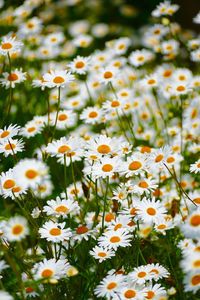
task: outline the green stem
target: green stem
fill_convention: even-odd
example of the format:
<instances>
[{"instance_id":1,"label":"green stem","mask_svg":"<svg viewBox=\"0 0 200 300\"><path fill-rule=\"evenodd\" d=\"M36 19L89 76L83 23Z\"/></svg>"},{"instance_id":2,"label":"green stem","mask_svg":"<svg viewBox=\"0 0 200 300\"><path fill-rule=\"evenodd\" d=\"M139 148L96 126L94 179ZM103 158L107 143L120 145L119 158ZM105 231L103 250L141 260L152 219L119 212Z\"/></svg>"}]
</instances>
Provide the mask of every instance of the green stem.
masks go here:
<instances>
[{"instance_id":1,"label":"green stem","mask_svg":"<svg viewBox=\"0 0 200 300\"><path fill-rule=\"evenodd\" d=\"M103 208L102 223L101 233L105 232L104 231L104 223L105 219L104 221L105 217L106 205L106 200L108 191L109 183L109 178L107 175L106 184L106 190L105 192L103 202L104 200Z\"/></svg>"},{"instance_id":2,"label":"green stem","mask_svg":"<svg viewBox=\"0 0 200 300\"><path fill-rule=\"evenodd\" d=\"M60 102L61 98L60 100L61 96L60 98L61 94L60 96L61 92L61 88L59 86L58 89L58 98L57 109L55 123L53 128L53 132L51 140L51 143L54 138L56 128L58 117L59 112L60 108Z\"/></svg>"}]
</instances>

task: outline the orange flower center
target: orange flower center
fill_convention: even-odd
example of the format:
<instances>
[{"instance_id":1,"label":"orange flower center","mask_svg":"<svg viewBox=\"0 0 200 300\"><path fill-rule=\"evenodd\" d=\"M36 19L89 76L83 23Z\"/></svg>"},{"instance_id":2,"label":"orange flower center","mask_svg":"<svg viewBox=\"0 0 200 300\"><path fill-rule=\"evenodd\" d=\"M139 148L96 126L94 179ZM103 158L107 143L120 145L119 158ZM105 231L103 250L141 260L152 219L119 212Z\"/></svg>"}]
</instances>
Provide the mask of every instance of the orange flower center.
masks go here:
<instances>
[{"instance_id":1,"label":"orange flower center","mask_svg":"<svg viewBox=\"0 0 200 300\"><path fill-rule=\"evenodd\" d=\"M8 137L7 136L11 133L9 131L3 131L0 136L2 138Z\"/></svg>"},{"instance_id":2,"label":"orange flower center","mask_svg":"<svg viewBox=\"0 0 200 300\"><path fill-rule=\"evenodd\" d=\"M54 83L59 84L63 83L65 81L63 77L59 76L56 76L53 80Z\"/></svg>"},{"instance_id":3,"label":"orange flower center","mask_svg":"<svg viewBox=\"0 0 200 300\"><path fill-rule=\"evenodd\" d=\"M148 85L149 83L151 85L156 83L157 82L153 79L149 79L148 81Z\"/></svg>"},{"instance_id":4,"label":"orange flower center","mask_svg":"<svg viewBox=\"0 0 200 300\"><path fill-rule=\"evenodd\" d=\"M27 287L26 289L26 293L31 293L35 290L31 287Z\"/></svg>"},{"instance_id":5,"label":"orange flower center","mask_svg":"<svg viewBox=\"0 0 200 300\"><path fill-rule=\"evenodd\" d=\"M38 172L32 169L30 169L26 171L25 176L29 179L33 179L37 177L38 176Z\"/></svg>"},{"instance_id":6,"label":"orange flower center","mask_svg":"<svg viewBox=\"0 0 200 300\"><path fill-rule=\"evenodd\" d=\"M9 179L5 181L3 185L4 190L5 189L9 189L14 187L15 185L15 181L11 179Z\"/></svg>"},{"instance_id":7,"label":"orange flower center","mask_svg":"<svg viewBox=\"0 0 200 300\"><path fill-rule=\"evenodd\" d=\"M102 171L107 172L109 172L113 170L113 166L110 164L105 164L104 166L103 164Z\"/></svg>"},{"instance_id":8,"label":"orange flower center","mask_svg":"<svg viewBox=\"0 0 200 300\"><path fill-rule=\"evenodd\" d=\"M51 277L53 275L53 271L49 269L45 269L44 271L43 269L41 276L47 278L47 277Z\"/></svg>"},{"instance_id":9,"label":"orange flower center","mask_svg":"<svg viewBox=\"0 0 200 300\"><path fill-rule=\"evenodd\" d=\"M175 161L174 157L170 156L172 157L168 157L167 160L168 163L173 163Z\"/></svg>"},{"instance_id":10,"label":"orange flower center","mask_svg":"<svg viewBox=\"0 0 200 300\"><path fill-rule=\"evenodd\" d=\"M111 150L111 148L107 145L101 144L103 145L98 146L97 151L102 154L108 154Z\"/></svg>"},{"instance_id":11,"label":"orange flower center","mask_svg":"<svg viewBox=\"0 0 200 300\"><path fill-rule=\"evenodd\" d=\"M107 289L111 290L115 288L117 285L115 282L112 282L107 285Z\"/></svg>"},{"instance_id":12,"label":"orange flower center","mask_svg":"<svg viewBox=\"0 0 200 300\"><path fill-rule=\"evenodd\" d=\"M129 170L131 170L131 171L140 169L142 165L139 161L134 161L130 164L129 165Z\"/></svg>"},{"instance_id":13,"label":"orange flower center","mask_svg":"<svg viewBox=\"0 0 200 300\"><path fill-rule=\"evenodd\" d=\"M193 202L197 203L195 204L200 204L200 197L193 199Z\"/></svg>"},{"instance_id":14,"label":"orange flower center","mask_svg":"<svg viewBox=\"0 0 200 300\"><path fill-rule=\"evenodd\" d=\"M141 181L138 185L139 187L144 188L148 188L148 186L149 186L147 182L143 181Z\"/></svg>"},{"instance_id":15,"label":"orange flower center","mask_svg":"<svg viewBox=\"0 0 200 300\"><path fill-rule=\"evenodd\" d=\"M66 207L67 206L62 205L58 206L55 210L56 212L61 213L66 213L70 210Z\"/></svg>"},{"instance_id":16,"label":"orange flower center","mask_svg":"<svg viewBox=\"0 0 200 300\"><path fill-rule=\"evenodd\" d=\"M121 241L119 240L121 240L119 236L114 236L110 238L110 242L113 243L117 243Z\"/></svg>"},{"instance_id":17,"label":"orange flower center","mask_svg":"<svg viewBox=\"0 0 200 300\"><path fill-rule=\"evenodd\" d=\"M96 118L98 116L97 112L93 111L94 112L90 112L89 115L90 118Z\"/></svg>"},{"instance_id":18,"label":"orange flower center","mask_svg":"<svg viewBox=\"0 0 200 300\"><path fill-rule=\"evenodd\" d=\"M13 193L17 193L21 191L21 189L18 185L17 187L13 187L12 190Z\"/></svg>"},{"instance_id":19,"label":"orange flower center","mask_svg":"<svg viewBox=\"0 0 200 300\"><path fill-rule=\"evenodd\" d=\"M142 271L138 273L138 277L141 278L143 278L147 275L146 272Z\"/></svg>"},{"instance_id":20,"label":"orange flower center","mask_svg":"<svg viewBox=\"0 0 200 300\"><path fill-rule=\"evenodd\" d=\"M19 79L17 78L19 78L17 74L13 73L12 73L8 75L7 79L10 81L15 81Z\"/></svg>"},{"instance_id":21,"label":"orange flower center","mask_svg":"<svg viewBox=\"0 0 200 300\"><path fill-rule=\"evenodd\" d=\"M136 296L136 292L133 290L127 290L124 294L125 298L130 299L135 297Z\"/></svg>"},{"instance_id":22,"label":"orange flower center","mask_svg":"<svg viewBox=\"0 0 200 300\"><path fill-rule=\"evenodd\" d=\"M80 69L84 67L85 66L84 62L80 61L78 61L75 65L76 68Z\"/></svg>"},{"instance_id":23,"label":"orange flower center","mask_svg":"<svg viewBox=\"0 0 200 300\"><path fill-rule=\"evenodd\" d=\"M24 227L22 225L18 224L16 225L12 228L12 232L14 235L18 235L22 233L24 231Z\"/></svg>"},{"instance_id":24,"label":"orange flower center","mask_svg":"<svg viewBox=\"0 0 200 300\"><path fill-rule=\"evenodd\" d=\"M104 252L100 252L99 251L98 256L102 257L106 257L106 253Z\"/></svg>"},{"instance_id":25,"label":"orange flower center","mask_svg":"<svg viewBox=\"0 0 200 300\"><path fill-rule=\"evenodd\" d=\"M149 272L152 273L159 274L158 270L157 269L153 269Z\"/></svg>"},{"instance_id":26,"label":"orange flower center","mask_svg":"<svg viewBox=\"0 0 200 300\"><path fill-rule=\"evenodd\" d=\"M160 226L159 224L157 228L162 230L163 229L167 228L166 227L166 225L164 224L160 224Z\"/></svg>"},{"instance_id":27,"label":"orange flower center","mask_svg":"<svg viewBox=\"0 0 200 300\"><path fill-rule=\"evenodd\" d=\"M26 130L30 133L36 130L36 128L35 127L31 127Z\"/></svg>"},{"instance_id":28,"label":"orange flower center","mask_svg":"<svg viewBox=\"0 0 200 300\"><path fill-rule=\"evenodd\" d=\"M120 102L116 100L112 101L111 105L112 107L116 107L120 106Z\"/></svg>"},{"instance_id":29,"label":"orange flower center","mask_svg":"<svg viewBox=\"0 0 200 300\"><path fill-rule=\"evenodd\" d=\"M114 215L112 213L108 213L107 215L106 213L105 220L108 222L112 222L110 221L114 220Z\"/></svg>"},{"instance_id":30,"label":"orange flower center","mask_svg":"<svg viewBox=\"0 0 200 300\"><path fill-rule=\"evenodd\" d=\"M122 228L122 224L117 224L116 226L115 224L114 230L116 231L121 228Z\"/></svg>"},{"instance_id":31,"label":"orange flower center","mask_svg":"<svg viewBox=\"0 0 200 300\"><path fill-rule=\"evenodd\" d=\"M152 291L148 291L147 294L146 298L148 299L152 299L155 295L156 294Z\"/></svg>"},{"instance_id":32,"label":"orange flower center","mask_svg":"<svg viewBox=\"0 0 200 300\"><path fill-rule=\"evenodd\" d=\"M104 73L104 77L105 79L109 79L113 77L113 76L112 72L108 71L107 71Z\"/></svg>"},{"instance_id":33,"label":"orange flower center","mask_svg":"<svg viewBox=\"0 0 200 300\"><path fill-rule=\"evenodd\" d=\"M146 210L148 214L152 216L156 215L156 210L154 208L150 207Z\"/></svg>"},{"instance_id":34,"label":"orange flower center","mask_svg":"<svg viewBox=\"0 0 200 300\"><path fill-rule=\"evenodd\" d=\"M88 228L87 227L83 225L84 226L81 226L76 229L76 233L79 234L83 234L87 232L88 232Z\"/></svg>"},{"instance_id":35,"label":"orange flower center","mask_svg":"<svg viewBox=\"0 0 200 300\"><path fill-rule=\"evenodd\" d=\"M164 77L170 77L172 73L172 71L170 70L166 70L163 74Z\"/></svg>"},{"instance_id":36,"label":"orange flower center","mask_svg":"<svg viewBox=\"0 0 200 300\"><path fill-rule=\"evenodd\" d=\"M196 227L200 225L200 215L196 215L192 216L190 220L190 224L195 227Z\"/></svg>"},{"instance_id":37,"label":"orange flower center","mask_svg":"<svg viewBox=\"0 0 200 300\"><path fill-rule=\"evenodd\" d=\"M144 56L138 56L137 60L139 61L143 61L144 60Z\"/></svg>"},{"instance_id":38,"label":"orange flower center","mask_svg":"<svg viewBox=\"0 0 200 300\"><path fill-rule=\"evenodd\" d=\"M6 144L5 149L6 150L11 150L16 148L16 145L14 144Z\"/></svg>"},{"instance_id":39,"label":"orange flower center","mask_svg":"<svg viewBox=\"0 0 200 300\"><path fill-rule=\"evenodd\" d=\"M140 151L142 152L140 153L151 153L151 148L147 146L143 146Z\"/></svg>"},{"instance_id":40,"label":"orange flower center","mask_svg":"<svg viewBox=\"0 0 200 300\"><path fill-rule=\"evenodd\" d=\"M70 150L72 149L70 147L66 145L63 145L58 148L58 153L62 153L63 154L69 151Z\"/></svg>"},{"instance_id":41,"label":"orange flower center","mask_svg":"<svg viewBox=\"0 0 200 300\"><path fill-rule=\"evenodd\" d=\"M61 233L61 229L59 228L53 228L48 232L52 235L55 236L59 236Z\"/></svg>"},{"instance_id":42,"label":"orange flower center","mask_svg":"<svg viewBox=\"0 0 200 300\"><path fill-rule=\"evenodd\" d=\"M191 281L194 286L197 285L199 285L200 283L200 275L197 275L193 276Z\"/></svg>"},{"instance_id":43,"label":"orange flower center","mask_svg":"<svg viewBox=\"0 0 200 300\"><path fill-rule=\"evenodd\" d=\"M193 267L200 267L200 260L196 260L198 261L195 261L193 265L195 266Z\"/></svg>"},{"instance_id":44,"label":"orange flower center","mask_svg":"<svg viewBox=\"0 0 200 300\"><path fill-rule=\"evenodd\" d=\"M178 79L182 81L186 79L184 75L180 75L179 77L180 78Z\"/></svg>"},{"instance_id":45,"label":"orange flower center","mask_svg":"<svg viewBox=\"0 0 200 300\"><path fill-rule=\"evenodd\" d=\"M60 114L58 118L59 121L63 121L69 118L68 117L66 114Z\"/></svg>"},{"instance_id":46,"label":"orange flower center","mask_svg":"<svg viewBox=\"0 0 200 300\"><path fill-rule=\"evenodd\" d=\"M2 49L5 50L11 49L13 47L11 43L3 43L1 46Z\"/></svg>"},{"instance_id":47,"label":"orange flower center","mask_svg":"<svg viewBox=\"0 0 200 300\"><path fill-rule=\"evenodd\" d=\"M185 87L180 85L180 86L177 87L177 91L182 92L180 91L185 91Z\"/></svg>"},{"instance_id":48,"label":"orange flower center","mask_svg":"<svg viewBox=\"0 0 200 300\"><path fill-rule=\"evenodd\" d=\"M161 160L165 157L161 154L159 154L155 159L156 164L157 163L161 161L163 161Z\"/></svg>"}]
</instances>

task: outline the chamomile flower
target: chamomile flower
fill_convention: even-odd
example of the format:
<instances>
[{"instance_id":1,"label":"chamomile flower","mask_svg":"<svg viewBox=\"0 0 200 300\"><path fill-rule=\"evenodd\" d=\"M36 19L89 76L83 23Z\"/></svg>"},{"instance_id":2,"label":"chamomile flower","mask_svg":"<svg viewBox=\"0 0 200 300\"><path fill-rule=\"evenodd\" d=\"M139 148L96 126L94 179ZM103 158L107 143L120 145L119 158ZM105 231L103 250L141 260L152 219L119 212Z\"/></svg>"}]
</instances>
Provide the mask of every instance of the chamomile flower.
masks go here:
<instances>
[{"instance_id":1,"label":"chamomile flower","mask_svg":"<svg viewBox=\"0 0 200 300\"><path fill-rule=\"evenodd\" d=\"M99 71L99 78L100 82L105 84L109 83L113 83L116 78L117 74L117 72L116 68L115 68L111 66L109 67L108 67Z\"/></svg>"},{"instance_id":2,"label":"chamomile flower","mask_svg":"<svg viewBox=\"0 0 200 300\"><path fill-rule=\"evenodd\" d=\"M8 89L9 87L14 88L15 88L15 85L22 82L26 80L26 72L22 72L22 69L16 69L12 71L10 72L12 73L5 72L2 74L4 78L1 78L0 81L1 85L6 87Z\"/></svg>"},{"instance_id":3,"label":"chamomile flower","mask_svg":"<svg viewBox=\"0 0 200 300\"><path fill-rule=\"evenodd\" d=\"M131 53L129 57L129 60L131 64L132 65L136 67L141 66L147 62L151 61L154 57L152 53L148 50L144 49L140 50L137 50Z\"/></svg>"},{"instance_id":4,"label":"chamomile flower","mask_svg":"<svg viewBox=\"0 0 200 300\"><path fill-rule=\"evenodd\" d=\"M197 209L189 215L185 221L185 223L181 224L180 224L182 232L184 233L185 237L192 238L196 238L200 237L200 231L199 233L200 223L200 210L198 209Z\"/></svg>"},{"instance_id":5,"label":"chamomile flower","mask_svg":"<svg viewBox=\"0 0 200 300\"><path fill-rule=\"evenodd\" d=\"M68 64L68 66L72 72L72 73L76 73L81 75L86 73L88 70L90 65L90 61L91 59L92 58L88 57L77 56L73 61Z\"/></svg>"},{"instance_id":6,"label":"chamomile flower","mask_svg":"<svg viewBox=\"0 0 200 300\"><path fill-rule=\"evenodd\" d=\"M4 198L10 197L13 199L19 195L25 193L26 193L25 189L20 186L19 184L19 180L17 180L17 176L16 178L13 173L13 169L11 169L4 173L1 173L0 178L0 186L1 194L2 194Z\"/></svg>"},{"instance_id":7,"label":"chamomile flower","mask_svg":"<svg viewBox=\"0 0 200 300\"><path fill-rule=\"evenodd\" d=\"M5 157L9 156L10 155L14 155L18 152L22 152L24 149L24 144L21 138L20 140L17 139L12 139L12 138L8 140L4 140L3 142L0 142L0 153L3 153Z\"/></svg>"},{"instance_id":8,"label":"chamomile flower","mask_svg":"<svg viewBox=\"0 0 200 300\"><path fill-rule=\"evenodd\" d=\"M80 241L84 240L88 241L90 237L94 239L97 233L97 230L95 229L91 229L91 225L79 225L76 229L73 235L73 240L76 241L80 242Z\"/></svg>"},{"instance_id":9,"label":"chamomile flower","mask_svg":"<svg viewBox=\"0 0 200 300\"><path fill-rule=\"evenodd\" d=\"M101 158L103 156L116 156L119 152L119 148L118 141L117 139L108 137L104 135L100 135L92 138L87 142L85 148L86 146L87 151L86 152L86 158L87 156L87 152L88 152L93 155Z\"/></svg>"},{"instance_id":10,"label":"chamomile flower","mask_svg":"<svg viewBox=\"0 0 200 300\"><path fill-rule=\"evenodd\" d=\"M109 300L116 296L116 293L120 291L123 285L123 280L124 280L122 275L107 275L100 283L95 289L95 295L99 298L106 297L106 299L110 299Z\"/></svg>"},{"instance_id":11,"label":"chamomile flower","mask_svg":"<svg viewBox=\"0 0 200 300\"><path fill-rule=\"evenodd\" d=\"M149 269L148 265L144 265L139 267L134 268L132 272L130 273L129 274L131 278L132 281L140 285L142 285L147 281L151 280L152 279L152 275L149 273Z\"/></svg>"},{"instance_id":12,"label":"chamomile flower","mask_svg":"<svg viewBox=\"0 0 200 300\"><path fill-rule=\"evenodd\" d=\"M33 137L38 134L41 133L41 132L43 128L43 124L41 125L42 124L37 124L36 122L32 120L32 121L27 122L25 126L21 128L20 133L23 136L27 138L29 138Z\"/></svg>"},{"instance_id":13,"label":"chamomile flower","mask_svg":"<svg viewBox=\"0 0 200 300\"><path fill-rule=\"evenodd\" d=\"M198 160L193 164L190 165L190 172L195 173L196 174L200 172L200 159Z\"/></svg>"},{"instance_id":14,"label":"chamomile flower","mask_svg":"<svg viewBox=\"0 0 200 300\"><path fill-rule=\"evenodd\" d=\"M133 193L141 195L145 193L149 194L149 193L157 188L157 184L155 180L148 178L142 178L140 179L135 180L132 182L133 188L132 186L132 191Z\"/></svg>"},{"instance_id":15,"label":"chamomile flower","mask_svg":"<svg viewBox=\"0 0 200 300\"><path fill-rule=\"evenodd\" d=\"M156 8L156 9L152 11L152 16L155 17L160 17L164 15L169 16L173 15L179 8L179 5L175 4L171 4L171 2L169 1L165 1L160 3L159 3Z\"/></svg>"},{"instance_id":16,"label":"chamomile flower","mask_svg":"<svg viewBox=\"0 0 200 300\"><path fill-rule=\"evenodd\" d=\"M122 288L118 294L119 298L124 300L129 299L140 300L145 299L146 292L146 288L142 287L141 286L134 283L129 282L123 287Z\"/></svg>"},{"instance_id":17,"label":"chamomile flower","mask_svg":"<svg viewBox=\"0 0 200 300\"><path fill-rule=\"evenodd\" d=\"M166 297L166 291L164 287L163 287L159 284L154 284L156 285L150 284L149 283L146 287L146 297L144 298L148 299L152 299L154 300L158 299L162 299L162 297Z\"/></svg>"},{"instance_id":18,"label":"chamomile flower","mask_svg":"<svg viewBox=\"0 0 200 300\"><path fill-rule=\"evenodd\" d=\"M131 234L123 229L118 229L117 231L111 230L106 231L98 240L98 243L100 247L106 247L110 249L117 250L118 247L126 247L130 246L130 243L132 236Z\"/></svg>"},{"instance_id":19,"label":"chamomile flower","mask_svg":"<svg viewBox=\"0 0 200 300\"><path fill-rule=\"evenodd\" d=\"M97 246L96 246L89 252L95 259L99 260L99 263L101 263L106 260L111 258L111 257L115 256L115 252L113 250Z\"/></svg>"},{"instance_id":20,"label":"chamomile flower","mask_svg":"<svg viewBox=\"0 0 200 300\"><path fill-rule=\"evenodd\" d=\"M68 139L64 137L61 138L61 139L48 144L46 148L46 152L50 154L52 157L55 156L60 159L58 161L62 164L66 164L67 166L72 162L81 160L84 151L83 148L83 140L77 137L69 137Z\"/></svg>"},{"instance_id":21,"label":"chamomile flower","mask_svg":"<svg viewBox=\"0 0 200 300\"><path fill-rule=\"evenodd\" d=\"M4 141L6 138L6 140L11 138L17 135L18 135L19 131L20 131L20 127L18 125L14 125L10 124L7 128L5 125L4 129L0 129L0 142Z\"/></svg>"},{"instance_id":22,"label":"chamomile flower","mask_svg":"<svg viewBox=\"0 0 200 300\"><path fill-rule=\"evenodd\" d=\"M57 119L56 129L61 130L75 126L77 118L76 112L75 114L72 110L62 110L60 111L59 111ZM56 118L57 113L55 112L50 114L50 123L53 127L54 126Z\"/></svg>"},{"instance_id":23,"label":"chamomile flower","mask_svg":"<svg viewBox=\"0 0 200 300\"><path fill-rule=\"evenodd\" d=\"M160 201L156 201L155 199L148 200L150 199L143 198L142 201L138 201L136 204L137 211L137 215L143 222L150 223L154 223L158 221L163 218L164 218L166 211L166 210Z\"/></svg>"},{"instance_id":24,"label":"chamomile flower","mask_svg":"<svg viewBox=\"0 0 200 300\"><path fill-rule=\"evenodd\" d=\"M2 39L0 46L0 54L6 56L7 54L12 55L12 54L20 51L23 45L23 43L19 41L17 41L15 35L14 37L10 36L4 36Z\"/></svg>"},{"instance_id":25,"label":"chamomile flower","mask_svg":"<svg viewBox=\"0 0 200 300\"><path fill-rule=\"evenodd\" d=\"M112 158L106 157L102 157L100 161L96 162L92 167L91 173L92 171L92 176L96 178L110 178L115 174L113 173L118 172L120 163L120 160L116 157ZM90 173L90 168L87 168L87 166L84 170L85 174Z\"/></svg>"},{"instance_id":26,"label":"chamomile flower","mask_svg":"<svg viewBox=\"0 0 200 300\"><path fill-rule=\"evenodd\" d=\"M29 230L27 221L24 217L20 216L16 216L11 218L6 222L5 233L5 237L9 242L20 241L26 237L29 233Z\"/></svg>"},{"instance_id":27,"label":"chamomile flower","mask_svg":"<svg viewBox=\"0 0 200 300\"><path fill-rule=\"evenodd\" d=\"M43 227L39 229L39 232L40 236L48 241L50 241L54 243L58 243L64 241L69 240L69 239L72 235L71 231L69 228L65 229L65 223L55 223L52 221L47 221L43 226Z\"/></svg>"},{"instance_id":28,"label":"chamomile flower","mask_svg":"<svg viewBox=\"0 0 200 300\"><path fill-rule=\"evenodd\" d=\"M149 272L151 274L152 278L154 281L158 281L159 279L166 278L169 276L169 273L166 268L161 265L158 263L154 264L153 262L152 264L148 264Z\"/></svg>"},{"instance_id":29,"label":"chamomile flower","mask_svg":"<svg viewBox=\"0 0 200 300\"><path fill-rule=\"evenodd\" d=\"M81 34L79 35L72 41L75 46L81 48L85 48L89 47L93 40L93 39L90 35L86 34Z\"/></svg>"},{"instance_id":30,"label":"chamomile flower","mask_svg":"<svg viewBox=\"0 0 200 300\"><path fill-rule=\"evenodd\" d=\"M45 86L49 87L50 88L60 87L63 88L68 84L74 80L74 77L70 72L58 70L52 70L48 73L45 73L43 76L43 78L45 82Z\"/></svg>"},{"instance_id":31,"label":"chamomile flower","mask_svg":"<svg viewBox=\"0 0 200 300\"><path fill-rule=\"evenodd\" d=\"M147 167L146 164L146 158L143 154L139 153L135 153L131 156L127 158L126 162L122 163L120 170L123 175L124 173L126 177L130 177L134 175L138 175L139 174L144 175L144 171L145 171Z\"/></svg>"},{"instance_id":32,"label":"chamomile flower","mask_svg":"<svg viewBox=\"0 0 200 300\"><path fill-rule=\"evenodd\" d=\"M34 188L39 184L40 184L42 180L44 177L48 177L48 167L42 162L35 159L23 159L17 163L14 169L14 176L19 179L19 183L23 188L27 188L29 187Z\"/></svg>"},{"instance_id":33,"label":"chamomile flower","mask_svg":"<svg viewBox=\"0 0 200 300\"><path fill-rule=\"evenodd\" d=\"M32 270L33 275L36 280L40 279L47 280L57 279L57 280L66 276L67 269L69 264L68 264L66 260L60 259L56 261L57 260L53 258L48 260L46 259L45 259L41 262L35 264Z\"/></svg>"},{"instance_id":34,"label":"chamomile flower","mask_svg":"<svg viewBox=\"0 0 200 300\"><path fill-rule=\"evenodd\" d=\"M84 121L87 124L91 124L93 125L97 123L101 123L102 117L102 112L100 108L96 107L88 107L84 109L80 116L80 119Z\"/></svg>"},{"instance_id":35,"label":"chamomile flower","mask_svg":"<svg viewBox=\"0 0 200 300\"><path fill-rule=\"evenodd\" d=\"M27 22L23 23L20 24L19 29L19 34L24 37L24 36L28 36L33 34L37 34L41 31L42 27L42 20L37 17L32 17L34 18L30 18Z\"/></svg>"},{"instance_id":36,"label":"chamomile flower","mask_svg":"<svg viewBox=\"0 0 200 300\"><path fill-rule=\"evenodd\" d=\"M59 217L60 216L66 217L69 214L73 214L78 212L79 210L79 208L78 203L72 200L68 199L69 200L61 199L58 197L57 196L56 200L51 200L47 201L47 205L45 207L44 205L43 211L47 213L47 215Z\"/></svg>"},{"instance_id":37,"label":"chamomile flower","mask_svg":"<svg viewBox=\"0 0 200 300\"><path fill-rule=\"evenodd\" d=\"M185 292L191 292L195 294L199 289L200 287L200 272L199 270L197 271L189 272L184 278L184 288Z\"/></svg>"}]
</instances>

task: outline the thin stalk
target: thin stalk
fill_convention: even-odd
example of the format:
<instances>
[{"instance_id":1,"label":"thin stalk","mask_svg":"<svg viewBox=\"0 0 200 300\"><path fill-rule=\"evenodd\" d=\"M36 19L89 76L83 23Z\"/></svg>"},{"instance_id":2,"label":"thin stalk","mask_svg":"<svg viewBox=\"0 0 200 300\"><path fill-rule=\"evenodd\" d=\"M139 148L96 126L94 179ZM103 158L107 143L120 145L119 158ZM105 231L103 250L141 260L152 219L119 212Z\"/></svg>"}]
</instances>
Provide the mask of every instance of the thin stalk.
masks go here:
<instances>
[{"instance_id":1,"label":"thin stalk","mask_svg":"<svg viewBox=\"0 0 200 300\"><path fill-rule=\"evenodd\" d=\"M188 199L197 207L196 203L192 200L184 190L181 185L177 178L176 174L171 172L167 165L164 163L164 165L167 169L172 177L175 181L179 188L183 195L184 194L187 198Z\"/></svg>"},{"instance_id":2,"label":"thin stalk","mask_svg":"<svg viewBox=\"0 0 200 300\"><path fill-rule=\"evenodd\" d=\"M58 87L58 98L57 109L55 123L53 128L53 132L51 140L51 143L54 138L56 128L58 117L59 112L60 108L60 104L61 98L60 100L61 96L61 89L62 88Z\"/></svg>"},{"instance_id":3,"label":"thin stalk","mask_svg":"<svg viewBox=\"0 0 200 300\"><path fill-rule=\"evenodd\" d=\"M68 198L67 191L67 181L66 166L66 156L64 153L64 187L66 198L67 199Z\"/></svg>"},{"instance_id":4,"label":"thin stalk","mask_svg":"<svg viewBox=\"0 0 200 300\"><path fill-rule=\"evenodd\" d=\"M153 93L156 103L158 109L160 113L160 115L163 121L165 130L166 131L166 135L168 144L169 144L169 136L167 130L167 123L165 119L160 105L159 102L157 95L157 93L155 89L153 89Z\"/></svg>"},{"instance_id":5,"label":"thin stalk","mask_svg":"<svg viewBox=\"0 0 200 300\"><path fill-rule=\"evenodd\" d=\"M108 191L109 183L109 178L107 175L106 184L106 190L105 192L103 202L104 200L103 209L102 224L101 233L105 232L104 231L104 223L105 219L104 221L105 217L106 205L106 200Z\"/></svg>"},{"instance_id":6,"label":"thin stalk","mask_svg":"<svg viewBox=\"0 0 200 300\"><path fill-rule=\"evenodd\" d=\"M85 79L85 84L90 101L90 104L93 105L94 105L94 102L89 89L88 85L86 80Z\"/></svg>"}]
</instances>

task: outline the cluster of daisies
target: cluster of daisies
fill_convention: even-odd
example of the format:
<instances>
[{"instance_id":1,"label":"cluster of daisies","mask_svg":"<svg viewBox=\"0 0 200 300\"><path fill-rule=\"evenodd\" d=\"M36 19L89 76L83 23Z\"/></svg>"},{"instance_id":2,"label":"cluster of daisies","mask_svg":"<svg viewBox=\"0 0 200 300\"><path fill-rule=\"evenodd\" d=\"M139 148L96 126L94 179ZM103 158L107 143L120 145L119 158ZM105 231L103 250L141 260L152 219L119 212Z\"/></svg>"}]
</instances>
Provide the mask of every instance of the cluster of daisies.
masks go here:
<instances>
[{"instance_id":1,"label":"cluster of daisies","mask_svg":"<svg viewBox=\"0 0 200 300\"><path fill-rule=\"evenodd\" d=\"M66 25L64 21L68 12L73 12L85 5L86 9L99 9L98 3L89 5L79 0L54 1L26 0L17 8L9 7L0 12L0 24L5 21L10 31L0 39L0 57L2 64L0 83L4 99L2 119L0 125L0 193L1 197L0 238L0 299L5 300L34 298L39 299L99 299L118 300L133 299L137 300L198 299L200 287L200 191L199 184L200 162L200 76L198 70L200 59L200 39L194 32L183 30L180 25L171 20L179 6L168 1L160 3L153 11L151 16L156 23L142 27L139 31L140 38L129 29L130 34L126 35L106 23L94 23L80 18ZM126 16L134 12L122 2L123 11ZM95 46L95 42L103 41L104 49L98 50ZM192 20L200 25L200 13ZM4 1L0 1L0 8L4 5Z\"/></svg>"}]
</instances>

